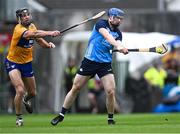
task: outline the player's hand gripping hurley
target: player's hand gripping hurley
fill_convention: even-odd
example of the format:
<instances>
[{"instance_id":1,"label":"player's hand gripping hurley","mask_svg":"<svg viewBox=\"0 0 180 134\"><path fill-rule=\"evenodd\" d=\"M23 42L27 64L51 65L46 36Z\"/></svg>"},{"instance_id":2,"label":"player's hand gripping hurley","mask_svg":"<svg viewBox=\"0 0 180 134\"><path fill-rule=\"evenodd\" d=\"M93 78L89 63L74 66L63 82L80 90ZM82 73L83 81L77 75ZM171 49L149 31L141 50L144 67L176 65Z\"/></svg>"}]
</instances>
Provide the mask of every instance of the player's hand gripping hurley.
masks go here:
<instances>
[{"instance_id":1,"label":"player's hand gripping hurley","mask_svg":"<svg viewBox=\"0 0 180 134\"><path fill-rule=\"evenodd\" d=\"M95 19L102 17L106 12L104 11L102 11L100 12L94 16L85 20L81 22L71 26L67 28L60 31L60 33L63 33L67 31L80 25Z\"/></svg>"},{"instance_id":2,"label":"player's hand gripping hurley","mask_svg":"<svg viewBox=\"0 0 180 134\"><path fill-rule=\"evenodd\" d=\"M128 49L128 52L152 52L161 54L165 54L168 50L167 46L164 44L161 45L156 47L146 48L142 48L132 49ZM119 52L119 51L115 49L113 50L111 51L113 52Z\"/></svg>"}]
</instances>

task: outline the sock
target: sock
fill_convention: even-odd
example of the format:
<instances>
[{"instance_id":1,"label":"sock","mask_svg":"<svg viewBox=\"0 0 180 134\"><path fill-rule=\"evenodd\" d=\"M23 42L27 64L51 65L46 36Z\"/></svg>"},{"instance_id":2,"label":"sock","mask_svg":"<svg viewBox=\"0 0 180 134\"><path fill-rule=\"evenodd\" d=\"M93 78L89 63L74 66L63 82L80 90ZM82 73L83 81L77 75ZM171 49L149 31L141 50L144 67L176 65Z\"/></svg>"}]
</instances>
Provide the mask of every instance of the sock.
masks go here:
<instances>
[{"instance_id":1,"label":"sock","mask_svg":"<svg viewBox=\"0 0 180 134\"><path fill-rule=\"evenodd\" d=\"M26 101L26 102L32 98L32 96L26 95L25 94L24 101Z\"/></svg>"},{"instance_id":2,"label":"sock","mask_svg":"<svg viewBox=\"0 0 180 134\"><path fill-rule=\"evenodd\" d=\"M113 114L108 114L108 120L113 120Z\"/></svg>"},{"instance_id":3,"label":"sock","mask_svg":"<svg viewBox=\"0 0 180 134\"><path fill-rule=\"evenodd\" d=\"M63 107L62 106L61 112L59 114L62 116L64 116L68 109L67 109Z\"/></svg>"},{"instance_id":4,"label":"sock","mask_svg":"<svg viewBox=\"0 0 180 134\"><path fill-rule=\"evenodd\" d=\"M22 114L16 114L17 119L22 119Z\"/></svg>"}]
</instances>

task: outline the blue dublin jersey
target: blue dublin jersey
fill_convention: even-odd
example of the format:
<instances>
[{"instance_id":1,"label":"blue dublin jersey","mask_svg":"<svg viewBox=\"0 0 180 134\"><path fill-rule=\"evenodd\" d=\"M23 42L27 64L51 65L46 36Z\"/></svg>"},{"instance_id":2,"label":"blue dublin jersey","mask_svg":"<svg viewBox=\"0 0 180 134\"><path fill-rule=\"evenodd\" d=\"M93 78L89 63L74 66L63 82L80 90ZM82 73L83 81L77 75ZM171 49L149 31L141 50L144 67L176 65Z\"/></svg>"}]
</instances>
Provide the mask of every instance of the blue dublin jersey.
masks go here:
<instances>
[{"instance_id":1,"label":"blue dublin jersey","mask_svg":"<svg viewBox=\"0 0 180 134\"><path fill-rule=\"evenodd\" d=\"M85 58L89 59L89 60L101 63L107 63L112 61L112 55L111 50L113 49L113 45L110 44L102 35L99 31L100 28L104 28L113 36L115 40L119 40L122 41L122 34L119 30L118 28L111 30L110 26L109 25L108 20L104 20L100 19L94 26L93 30L92 31L91 36L89 40L88 46L85 53Z\"/></svg>"}]
</instances>

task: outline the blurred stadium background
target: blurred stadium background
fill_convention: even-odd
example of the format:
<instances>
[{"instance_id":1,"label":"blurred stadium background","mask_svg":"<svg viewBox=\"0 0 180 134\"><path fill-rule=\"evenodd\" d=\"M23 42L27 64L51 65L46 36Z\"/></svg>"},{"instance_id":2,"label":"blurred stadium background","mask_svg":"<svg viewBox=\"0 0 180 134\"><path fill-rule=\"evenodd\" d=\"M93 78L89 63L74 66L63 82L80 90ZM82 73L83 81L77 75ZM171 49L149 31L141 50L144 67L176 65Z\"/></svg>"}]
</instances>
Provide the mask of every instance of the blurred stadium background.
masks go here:
<instances>
[{"instance_id":1,"label":"blurred stadium background","mask_svg":"<svg viewBox=\"0 0 180 134\"><path fill-rule=\"evenodd\" d=\"M0 113L7 113L8 105L8 95L9 81L3 65L3 60L7 52L7 49L10 43L10 39L12 35L12 30L16 23L15 12L18 8L27 7L32 11L33 20L34 20L39 29L52 30L60 30L79 22L91 16L100 11L113 7L117 7L126 11L126 16L124 22L120 28L123 32L129 32L142 33L157 32L176 36L180 34L180 0L102 0L0 0ZM88 35L88 31L90 31L95 21L92 21L69 31L61 37L53 38L46 38L56 44L56 48L52 50L45 50L36 45L35 48L33 65L37 84L38 95L34 101L36 113L57 113L64 99L65 91L63 84L63 71L67 62L67 57L71 56L77 59L79 65L82 58L85 47L87 45ZM120 103L122 112L124 113L141 112L151 112L155 102L160 97L153 91L149 91L147 86L141 81L144 72L152 62L146 63L132 71L129 71L130 59L122 60L118 60L117 55L115 55L113 65L116 73L117 93L117 98ZM87 99L87 89L80 92L80 98L79 105L83 112L87 112L86 109L90 106ZM133 79L131 77L134 79L134 83L130 85L125 83L127 83L127 78ZM143 57L144 62L148 56L147 54ZM142 83L139 85L136 83L138 82ZM140 42L143 39L139 38ZM158 54L156 58L160 57ZM136 91L131 88L137 89Z\"/></svg>"}]
</instances>

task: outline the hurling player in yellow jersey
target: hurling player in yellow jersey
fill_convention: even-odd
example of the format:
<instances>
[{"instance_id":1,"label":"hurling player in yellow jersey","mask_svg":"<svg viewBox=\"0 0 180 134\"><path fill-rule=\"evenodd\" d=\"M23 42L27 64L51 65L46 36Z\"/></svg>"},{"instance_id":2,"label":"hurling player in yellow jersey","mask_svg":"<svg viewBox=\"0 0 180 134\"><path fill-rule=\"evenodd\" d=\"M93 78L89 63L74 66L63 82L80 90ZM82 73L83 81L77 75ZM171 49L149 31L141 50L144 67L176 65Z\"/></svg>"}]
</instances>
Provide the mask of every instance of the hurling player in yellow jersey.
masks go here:
<instances>
[{"instance_id":1,"label":"hurling player in yellow jersey","mask_svg":"<svg viewBox=\"0 0 180 134\"><path fill-rule=\"evenodd\" d=\"M22 109L21 107L22 101L25 106L26 110L30 113L34 112L33 111L31 104L30 99L36 95L36 84L34 74L32 68L32 54L34 42L35 41L41 46L45 48L54 48L55 46L52 42L48 42L43 39L42 37L49 36L55 37L60 35L60 31L49 31L37 30L35 25L32 22L32 17L28 9L27 8L23 8L16 11L16 15L18 22L14 29L13 35L7 57L5 60L5 66L11 81L16 91L16 95L14 99L16 116L17 116L16 121L16 125L19 126L23 126Z\"/></svg>"}]
</instances>

